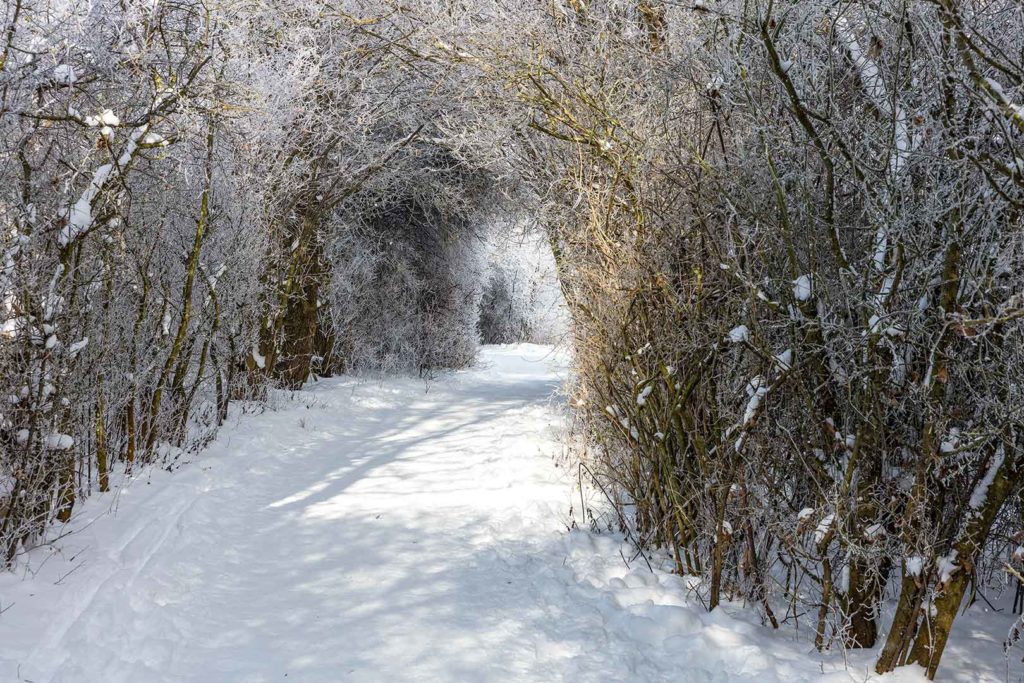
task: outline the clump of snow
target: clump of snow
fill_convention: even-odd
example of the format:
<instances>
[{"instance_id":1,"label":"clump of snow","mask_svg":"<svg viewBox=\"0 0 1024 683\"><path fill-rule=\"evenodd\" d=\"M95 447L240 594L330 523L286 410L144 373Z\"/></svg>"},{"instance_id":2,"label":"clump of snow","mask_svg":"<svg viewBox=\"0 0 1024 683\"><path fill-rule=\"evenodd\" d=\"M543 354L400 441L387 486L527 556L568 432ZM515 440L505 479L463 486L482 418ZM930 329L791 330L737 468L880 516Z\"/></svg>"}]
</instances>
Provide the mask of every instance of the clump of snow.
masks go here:
<instances>
[{"instance_id":1,"label":"clump of snow","mask_svg":"<svg viewBox=\"0 0 1024 683\"><path fill-rule=\"evenodd\" d=\"M747 383L746 392L749 398L741 423L742 426L746 426L752 422L768 390L767 384L765 380L762 376L756 376Z\"/></svg>"},{"instance_id":2,"label":"clump of snow","mask_svg":"<svg viewBox=\"0 0 1024 683\"><path fill-rule=\"evenodd\" d=\"M47 436L45 440L45 447L50 450L67 450L73 448L75 441L70 435L55 433Z\"/></svg>"},{"instance_id":3,"label":"clump of snow","mask_svg":"<svg viewBox=\"0 0 1024 683\"><path fill-rule=\"evenodd\" d=\"M1004 461L1005 457L1005 450L1001 443L997 448L987 469L984 475L975 488L969 501L969 505L972 509L977 511L983 507L987 499L988 491Z\"/></svg>"},{"instance_id":4,"label":"clump of snow","mask_svg":"<svg viewBox=\"0 0 1024 683\"><path fill-rule=\"evenodd\" d=\"M87 188L71 208L67 220L67 224L62 228L59 238L60 246L67 246L91 228L93 221L92 213L93 203L108 180L113 168L112 164L104 164L97 168Z\"/></svg>"},{"instance_id":5,"label":"clump of snow","mask_svg":"<svg viewBox=\"0 0 1024 683\"><path fill-rule=\"evenodd\" d=\"M88 345L89 341L89 337L84 337L84 338L74 343L69 347L68 351L70 355L74 356L81 352Z\"/></svg>"},{"instance_id":6,"label":"clump of snow","mask_svg":"<svg viewBox=\"0 0 1024 683\"><path fill-rule=\"evenodd\" d=\"M641 407L645 405L648 399L654 388L654 384L648 384L639 394L636 399L637 405Z\"/></svg>"},{"instance_id":7,"label":"clump of snow","mask_svg":"<svg viewBox=\"0 0 1024 683\"><path fill-rule=\"evenodd\" d=\"M73 85L77 80L77 75L73 66L66 64L60 64L53 69L53 77L56 82L66 85Z\"/></svg>"},{"instance_id":8,"label":"clump of snow","mask_svg":"<svg viewBox=\"0 0 1024 683\"><path fill-rule=\"evenodd\" d=\"M174 460L183 455L185 451L179 447L167 442L164 441L156 443L155 450L156 455L164 461Z\"/></svg>"},{"instance_id":9,"label":"clump of snow","mask_svg":"<svg viewBox=\"0 0 1024 683\"><path fill-rule=\"evenodd\" d=\"M142 144L153 146L168 146L168 141L164 137L156 133L150 132L145 135L142 140Z\"/></svg>"},{"instance_id":10,"label":"clump of snow","mask_svg":"<svg viewBox=\"0 0 1024 683\"><path fill-rule=\"evenodd\" d=\"M939 579L940 583L948 583L954 573L961 569L957 563L957 552L954 548L950 554L939 558L936 568L939 574Z\"/></svg>"},{"instance_id":11,"label":"clump of snow","mask_svg":"<svg viewBox=\"0 0 1024 683\"><path fill-rule=\"evenodd\" d=\"M814 535L815 543L821 543L829 532L835 520L835 513L829 513L820 521L815 530Z\"/></svg>"},{"instance_id":12,"label":"clump of snow","mask_svg":"<svg viewBox=\"0 0 1024 683\"><path fill-rule=\"evenodd\" d=\"M941 442L940 451L945 454L954 453L960 445L960 428L954 427L950 429L948 436Z\"/></svg>"},{"instance_id":13,"label":"clump of snow","mask_svg":"<svg viewBox=\"0 0 1024 683\"><path fill-rule=\"evenodd\" d=\"M906 558L905 563L905 571L908 576L921 576L924 566L924 558L919 555L915 555Z\"/></svg>"},{"instance_id":14,"label":"clump of snow","mask_svg":"<svg viewBox=\"0 0 1024 683\"><path fill-rule=\"evenodd\" d=\"M803 274L793 281L793 295L796 300L801 302L809 300L812 296L813 282L811 275Z\"/></svg>"},{"instance_id":15,"label":"clump of snow","mask_svg":"<svg viewBox=\"0 0 1024 683\"><path fill-rule=\"evenodd\" d=\"M733 343L741 343L749 340L750 334L748 327L745 325L739 325L728 332L727 340Z\"/></svg>"}]
</instances>

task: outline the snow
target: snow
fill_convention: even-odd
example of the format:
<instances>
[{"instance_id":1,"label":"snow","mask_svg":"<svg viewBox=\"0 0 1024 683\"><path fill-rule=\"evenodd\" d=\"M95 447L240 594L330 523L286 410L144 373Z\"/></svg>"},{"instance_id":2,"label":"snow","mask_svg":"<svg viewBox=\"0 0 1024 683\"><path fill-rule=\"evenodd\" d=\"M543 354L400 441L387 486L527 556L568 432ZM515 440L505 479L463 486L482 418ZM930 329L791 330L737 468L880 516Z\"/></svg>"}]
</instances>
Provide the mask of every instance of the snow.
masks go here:
<instances>
[{"instance_id":1,"label":"snow","mask_svg":"<svg viewBox=\"0 0 1024 683\"><path fill-rule=\"evenodd\" d=\"M0 680L42 683L128 683L300 681L304 683L411 681L533 682L690 681L697 683L850 683L860 680L925 683L920 669L907 668L886 677L868 676L873 652L814 652L809 629L765 627L751 607L729 602L709 614L693 594L697 580L672 574L670 559L651 557L652 571L620 536L570 530L574 472L557 464L567 423L559 396L568 360L545 346L486 347L478 367L426 383L413 377L369 382L345 377L319 381L301 393L274 395L270 411L235 410L212 445L171 474L156 466L109 494L95 495L78 508L71 535L20 558L19 574L0 574ZM1002 681L998 642L972 641L996 661L990 668L965 664L964 636L956 630L944 663L963 673L946 681ZM974 609L963 617L969 633L978 628Z\"/></svg>"},{"instance_id":2,"label":"snow","mask_svg":"<svg viewBox=\"0 0 1024 683\"><path fill-rule=\"evenodd\" d=\"M954 453L960 445L960 429L956 427L951 428L947 437L940 443L940 451L944 454Z\"/></svg>"},{"instance_id":3,"label":"snow","mask_svg":"<svg viewBox=\"0 0 1024 683\"><path fill-rule=\"evenodd\" d=\"M920 576L923 570L924 564L924 557L917 555L906 558L905 560L906 574L909 576Z\"/></svg>"},{"instance_id":4,"label":"snow","mask_svg":"<svg viewBox=\"0 0 1024 683\"><path fill-rule=\"evenodd\" d=\"M986 502L988 491L1004 461L1005 457L1005 449L1001 443L997 448L986 472L972 493L969 503L970 508L976 511L981 509Z\"/></svg>"},{"instance_id":5,"label":"snow","mask_svg":"<svg viewBox=\"0 0 1024 683\"><path fill-rule=\"evenodd\" d=\"M1004 95L1004 90L1001 84L997 81L991 78L986 78L985 80L990 89L1000 97Z\"/></svg>"},{"instance_id":6,"label":"snow","mask_svg":"<svg viewBox=\"0 0 1024 683\"><path fill-rule=\"evenodd\" d=\"M939 558L937 564L936 569L939 575L940 583L946 584L951 578L960 568L957 562L958 553L954 548L950 554Z\"/></svg>"},{"instance_id":7,"label":"snow","mask_svg":"<svg viewBox=\"0 0 1024 683\"><path fill-rule=\"evenodd\" d=\"M101 124L105 126L116 126L120 125L120 120L110 109L106 109L99 115L98 119Z\"/></svg>"},{"instance_id":8,"label":"snow","mask_svg":"<svg viewBox=\"0 0 1024 683\"><path fill-rule=\"evenodd\" d=\"M69 349L69 354L73 356L78 354L84 349L85 349L89 342L89 337L85 337L77 342L72 343Z\"/></svg>"},{"instance_id":9,"label":"snow","mask_svg":"<svg viewBox=\"0 0 1024 683\"><path fill-rule=\"evenodd\" d=\"M746 325L740 325L729 331L727 338L731 343L740 343L748 341L750 336L749 330Z\"/></svg>"},{"instance_id":10,"label":"snow","mask_svg":"<svg viewBox=\"0 0 1024 683\"><path fill-rule=\"evenodd\" d=\"M637 405L641 407L645 405L648 399L654 388L654 384L648 384L638 395L636 399Z\"/></svg>"},{"instance_id":11,"label":"snow","mask_svg":"<svg viewBox=\"0 0 1024 683\"><path fill-rule=\"evenodd\" d=\"M266 365L266 360L264 355L260 354L259 348L257 344L254 344L251 350L251 355L255 364L260 369L265 369Z\"/></svg>"},{"instance_id":12,"label":"snow","mask_svg":"<svg viewBox=\"0 0 1024 683\"><path fill-rule=\"evenodd\" d=\"M885 529L883 525L879 523L874 523L867 526L864 531L865 538L869 540L877 540L881 538L885 535Z\"/></svg>"},{"instance_id":13,"label":"snow","mask_svg":"<svg viewBox=\"0 0 1024 683\"><path fill-rule=\"evenodd\" d=\"M142 139L142 144L154 146L165 146L169 143L164 137L157 133L149 132Z\"/></svg>"},{"instance_id":14,"label":"snow","mask_svg":"<svg viewBox=\"0 0 1024 683\"><path fill-rule=\"evenodd\" d=\"M828 534L834 522L835 518L834 513L828 513L819 523L814 533L814 537L815 543L820 543Z\"/></svg>"},{"instance_id":15,"label":"snow","mask_svg":"<svg viewBox=\"0 0 1024 683\"><path fill-rule=\"evenodd\" d=\"M110 109L106 109L96 116L88 116L85 120L86 124L92 127L102 126L109 127L114 127L120 125L120 120Z\"/></svg>"},{"instance_id":16,"label":"snow","mask_svg":"<svg viewBox=\"0 0 1024 683\"><path fill-rule=\"evenodd\" d=\"M766 382L762 376L756 376L747 383L746 392L749 397L740 426L747 426L753 421L762 402L768 391L768 387Z\"/></svg>"},{"instance_id":17,"label":"snow","mask_svg":"<svg viewBox=\"0 0 1024 683\"><path fill-rule=\"evenodd\" d=\"M89 185L72 207L68 216L67 224L62 228L59 238L60 246L66 246L90 229L93 223L92 212L92 205L99 193L105 185L113 169L112 164L103 164L96 169Z\"/></svg>"},{"instance_id":18,"label":"snow","mask_svg":"<svg viewBox=\"0 0 1024 683\"><path fill-rule=\"evenodd\" d=\"M48 434L45 440L45 448L52 450L67 450L72 448L75 442L72 436L58 433Z\"/></svg>"},{"instance_id":19,"label":"snow","mask_svg":"<svg viewBox=\"0 0 1024 683\"><path fill-rule=\"evenodd\" d=\"M806 301L811 298L812 290L812 276L805 274L793 281L793 292L794 298L798 301Z\"/></svg>"},{"instance_id":20,"label":"snow","mask_svg":"<svg viewBox=\"0 0 1024 683\"><path fill-rule=\"evenodd\" d=\"M108 163L100 166L95 170L88 186L68 211L67 223L62 229L58 239L61 246L65 247L90 231L93 226L93 204L101 192L114 175L114 165ZM123 148L117 160L117 168L122 171L128 167L135 157L140 142L149 132L149 124L147 123L135 128ZM96 117L87 117L86 122L88 126L102 126L101 134L111 143L114 135L111 127L120 125L120 119L108 108ZM166 99L166 95L157 97L152 107L155 111Z\"/></svg>"},{"instance_id":21,"label":"snow","mask_svg":"<svg viewBox=\"0 0 1024 683\"><path fill-rule=\"evenodd\" d=\"M60 64L53 69L53 77L56 82L66 85L73 85L77 80L77 75L72 65Z\"/></svg>"}]
</instances>

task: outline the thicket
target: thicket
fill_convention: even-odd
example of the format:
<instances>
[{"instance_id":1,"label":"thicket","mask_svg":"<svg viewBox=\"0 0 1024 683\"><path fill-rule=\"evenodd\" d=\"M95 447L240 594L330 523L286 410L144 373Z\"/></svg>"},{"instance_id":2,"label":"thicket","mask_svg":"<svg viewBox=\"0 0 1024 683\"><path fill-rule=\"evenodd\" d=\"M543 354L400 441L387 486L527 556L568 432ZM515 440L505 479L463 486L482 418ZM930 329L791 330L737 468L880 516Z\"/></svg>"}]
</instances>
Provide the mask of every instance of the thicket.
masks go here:
<instances>
[{"instance_id":1,"label":"thicket","mask_svg":"<svg viewBox=\"0 0 1024 683\"><path fill-rule=\"evenodd\" d=\"M891 0L877 3L705 1L685 7L667 3L570 2L532 13L519 44L467 31L441 42L439 50L490 84L522 147L504 157L534 188L573 322L578 383L573 401L587 445L585 460L618 511L620 525L643 548L665 548L680 571L707 578L702 590L711 610L727 597L759 604L768 623L810 618L818 647L879 645L878 672L917 662L933 677L960 606L1006 584L1024 558L1021 542L1022 226L1024 199L1024 12L1019 3ZM882 628L883 604L895 599L891 620Z\"/></svg>"},{"instance_id":2,"label":"thicket","mask_svg":"<svg viewBox=\"0 0 1024 683\"><path fill-rule=\"evenodd\" d=\"M13 566L23 552L44 540L52 522L68 522L80 496L111 488L111 476L157 462L167 466L212 438L234 399L261 399L269 387L298 388L310 378L351 369L430 371L469 364L476 353L489 225L499 214L502 179L459 150L446 125L465 100L442 64L416 59L399 49L403 36L397 23L357 19L358 4L286 3L257 4L201 0L143 1L12 0L3 6L0 43L0 382L0 566Z\"/></svg>"}]
</instances>

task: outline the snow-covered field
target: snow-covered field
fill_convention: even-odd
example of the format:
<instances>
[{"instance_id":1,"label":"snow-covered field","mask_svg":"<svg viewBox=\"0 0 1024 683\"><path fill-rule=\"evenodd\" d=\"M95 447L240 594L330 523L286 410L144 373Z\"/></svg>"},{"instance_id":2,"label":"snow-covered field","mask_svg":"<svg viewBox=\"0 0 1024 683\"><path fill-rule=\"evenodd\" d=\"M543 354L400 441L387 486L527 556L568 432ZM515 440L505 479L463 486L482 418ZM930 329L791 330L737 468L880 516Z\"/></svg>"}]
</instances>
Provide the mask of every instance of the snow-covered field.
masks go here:
<instances>
[{"instance_id":1,"label":"snow-covered field","mask_svg":"<svg viewBox=\"0 0 1024 683\"><path fill-rule=\"evenodd\" d=\"M157 469L113 494L92 497L72 524L76 533L28 557L32 577L0 575L0 681L47 683L434 681L628 681L727 682L865 681L870 657L821 656L790 630L770 631L737 606L707 614L689 593L686 579L623 561L631 552L615 537L568 531L573 476L556 466L562 420L558 395L566 360L545 346L487 347L477 368L426 383L412 379L322 381L264 414L241 416L192 462L171 475ZM998 640L974 629L967 615L940 681L1005 680ZM923 681L916 671L905 671L889 681Z\"/></svg>"}]
</instances>

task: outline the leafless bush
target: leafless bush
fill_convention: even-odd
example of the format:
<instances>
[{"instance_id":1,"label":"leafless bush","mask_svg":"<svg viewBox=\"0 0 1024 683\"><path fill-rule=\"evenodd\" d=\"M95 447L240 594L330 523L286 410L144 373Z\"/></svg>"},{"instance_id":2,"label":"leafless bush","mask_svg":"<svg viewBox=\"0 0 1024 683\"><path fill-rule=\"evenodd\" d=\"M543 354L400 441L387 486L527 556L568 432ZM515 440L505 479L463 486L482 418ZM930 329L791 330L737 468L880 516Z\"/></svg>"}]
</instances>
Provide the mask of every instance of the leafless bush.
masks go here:
<instances>
[{"instance_id":1,"label":"leafless bush","mask_svg":"<svg viewBox=\"0 0 1024 683\"><path fill-rule=\"evenodd\" d=\"M669 548L680 570L704 575L712 609L724 593L751 598L774 624L773 605L802 603L816 615L817 645L873 646L879 634L879 606L887 594L898 595L895 617L878 661L879 672L914 661L934 675L954 617L969 588L1002 564L1008 547L991 530L1020 528L1020 271L1022 98L1021 9L1015 2L975 4L935 0L857 5L834 2L701 2L688 7L642 2L536 7L525 27L527 50L486 32L492 16L435 40L436 52L494 86L481 97L502 114L517 148L499 156L529 182L551 238L574 326L580 382L576 399L599 475L621 506L621 518L639 544Z\"/></svg>"}]
</instances>

